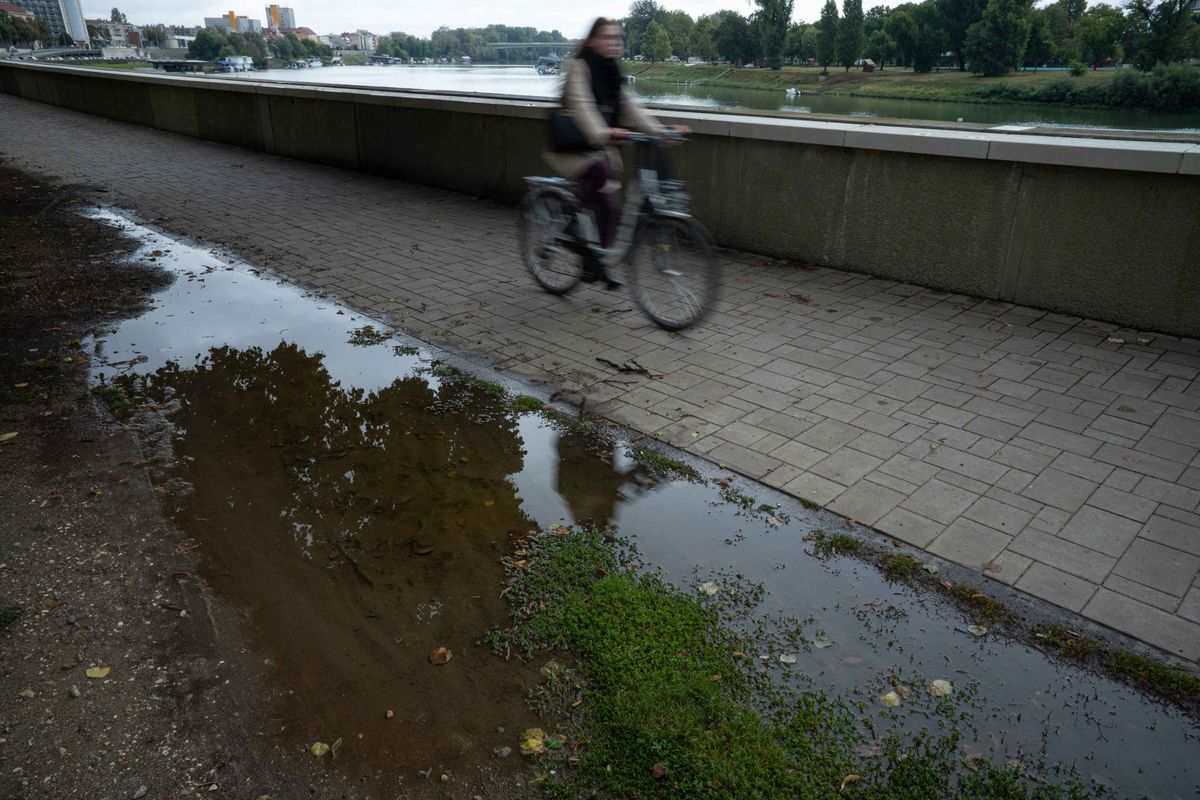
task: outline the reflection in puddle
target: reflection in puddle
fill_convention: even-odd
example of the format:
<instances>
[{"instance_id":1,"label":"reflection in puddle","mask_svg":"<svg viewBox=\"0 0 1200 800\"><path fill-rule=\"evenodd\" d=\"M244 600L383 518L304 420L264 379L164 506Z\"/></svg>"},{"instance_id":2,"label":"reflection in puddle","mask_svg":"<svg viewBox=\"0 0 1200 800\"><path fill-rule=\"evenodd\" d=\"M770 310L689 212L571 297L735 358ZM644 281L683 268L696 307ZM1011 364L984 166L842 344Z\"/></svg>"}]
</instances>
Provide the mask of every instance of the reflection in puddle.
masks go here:
<instances>
[{"instance_id":1,"label":"reflection in puddle","mask_svg":"<svg viewBox=\"0 0 1200 800\"><path fill-rule=\"evenodd\" d=\"M1055 664L1030 647L964 635L964 619L934 598L885 582L873 568L845 558L823 562L804 553L803 534L843 524L828 515L810 513L756 487L759 499L782 504L791 521L778 526L723 502L713 485L656 481L627 449L554 428L534 413L516 414L497 387L437 374L417 350L398 339L348 341L368 320L333 304L106 214L101 217L128 229L180 279L157 297L157 307L95 340L95 375L152 404L131 420L152 455L178 527L200 545L202 570L218 596L244 614L253 650L274 665L269 699L281 743L298 751L314 741L343 741L335 768L385 790L412 796L521 796L522 762L493 756L525 727L544 724L524 704L540 665L501 660L477 641L507 618L501 560L512 538L559 521L612 521L636 541L643 557L679 585L739 573L764 584L763 612L813 619L807 631L818 643L795 664L820 687L874 697L895 669L979 685L981 708L969 749L997 759L1074 763L1082 776L1116 783L1124 793L1162 798L1194 797L1200 776L1195 723L1112 681ZM454 658L442 667L430 663L431 652L448 647Z\"/></svg>"}]
</instances>

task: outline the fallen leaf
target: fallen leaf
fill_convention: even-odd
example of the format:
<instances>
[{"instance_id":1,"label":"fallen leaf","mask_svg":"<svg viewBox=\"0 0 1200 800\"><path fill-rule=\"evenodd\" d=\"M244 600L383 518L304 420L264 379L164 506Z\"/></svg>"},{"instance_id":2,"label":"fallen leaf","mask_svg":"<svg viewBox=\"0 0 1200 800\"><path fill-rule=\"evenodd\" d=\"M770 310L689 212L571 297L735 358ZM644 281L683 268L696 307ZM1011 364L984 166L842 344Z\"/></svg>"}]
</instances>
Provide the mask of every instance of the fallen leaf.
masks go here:
<instances>
[{"instance_id":1,"label":"fallen leaf","mask_svg":"<svg viewBox=\"0 0 1200 800\"><path fill-rule=\"evenodd\" d=\"M901 698L895 691L891 691L879 698L880 702L885 705L892 707L900 706Z\"/></svg>"},{"instance_id":2,"label":"fallen leaf","mask_svg":"<svg viewBox=\"0 0 1200 800\"><path fill-rule=\"evenodd\" d=\"M15 383L13 388L26 388L30 385L29 384L28 382L23 382L19 383Z\"/></svg>"},{"instance_id":3,"label":"fallen leaf","mask_svg":"<svg viewBox=\"0 0 1200 800\"><path fill-rule=\"evenodd\" d=\"M719 486L726 487L730 486L733 480L729 478L714 478L713 483Z\"/></svg>"},{"instance_id":4,"label":"fallen leaf","mask_svg":"<svg viewBox=\"0 0 1200 800\"><path fill-rule=\"evenodd\" d=\"M531 562L527 559L519 559L512 562L513 566L523 569L527 569Z\"/></svg>"},{"instance_id":5,"label":"fallen leaf","mask_svg":"<svg viewBox=\"0 0 1200 800\"><path fill-rule=\"evenodd\" d=\"M1002 565L995 562L988 562L982 565L982 569L986 572L992 572L997 573L1002 571Z\"/></svg>"},{"instance_id":6,"label":"fallen leaf","mask_svg":"<svg viewBox=\"0 0 1200 800\"><path fill-rule=\"evenodd\" d=\"M544 743L547 748L551 750L561 750L565 743L565 739L561 737L552 735L547 735L544 740Z\"/></svg>"},{"instance_id":7,"label":"fallen leaf","mask_svg":"<svg viewBox=\"0 0 1200 800\"><path fill-rule=\"evenodd\" d=\"M546 748L545 743L545 734L543 730L539 728L531 728L524 731L519 742L519 748L522 755L536 755L544 752Z\"/></svg>"},{"instance_id":8,"label":"fallen leaf","mask_svg":"<svg viewBox=\"0 0 1200 800\"><path fill-rule=\"evenodd\" d=\"M954 584L948 580L942 580L938 582L944 589L949 590L953 589Z\"/></svg>"},{"instance_id":9,"label":"fallen leaf","mask_svg":"<svg viewBox=\"0 0 1200 800\"><path fill-rule=\"evenodd\" d=\"M432 665L443 665L449 662L452 658L452 653L449 648L442 646L433 650L429 658Z\"/></svg>"},{"instance_id":10,"label":"fallen leaf","mask_svg":"<svg viewBox=\"0 0 1200 800\"><path fill-rule=\"evenodd\" d=\"M833 645L833 641L824 634L819 634L813 638L813 645L818 649L824 649Z\"/></svg>"},{"instance_id":11,"label":"fallen leaf","mask_svg":"<svg viewBox=\"0 0 1200 800\"><path fill-rule=\"evenodd\" d=\"M844 793L848 785L862 780L862 776L855 774L848 774L843 780L838 791Z\"/></svg>"},{"instance_id":12,"label":"fallen leaf","mask_svg":"<svg viewBox=\"0 0 1200 800\"><path fill-rule=\"evenodd\" d=\"M103 489L97 486L90 486L88 492L89 496L99 496L105 493Z\"/></svg>"},{"instance_id":13,"label":"fallen leaf","mask_svg":"<svg viewBox=\"0 0 1200 800\"><path fill-rule=\"evenodd\" d=\"M987 627L978 625L971 625L966 628L969 632L978 637L984 636L988 631Z\"/></svg>"},{"instance_id":14,"label":"fallen leaf","mask_svg":"<svg viewBox=\"0 0 1200 800\"><path fill-rule=\"evenodd\" d=\"M483 501L483 505L486 507L493 507L495 504L495 500L488 499Z\"/></svg>"},{"instance_id":15,"label":"fallen leaf","mask_svg":"<svg viewBox=\"0 0 1200 800\"><path fill-rule=\"evenodd\" d=\"M711 581L702 582L698 587L698 589L702 594L710 596L715 595L718 591L718 587L716 583Z\"/></svg>"},{"instance_id":16,"label":"fallen leaf","mask_svg":"<svg viewBox=\"0 0 1200 800\"><path fill-rule=\"evenodd\" d=\"M333 757L336 757L338 749L341 747L343 740L340 736L330 747L330 752Z\"/></svg>"},{"instance_id":17,"label":"fallen leaf","mask_svg":"<svg viewBox=\"0 0 1200 800\"><path fill-rule=\"evenodd\" d=\"M953 686L950 681L943 679L938 679L931 682L928 688L929 695L936 697L944 697L950 695L953 690Z\"/></svg>"},{"instance_id":18,"label":"fallen leaf","mask_svg":"<svg viewBox=\"0 0 1200 800\"><path fill-rule=\"evenodd\" d=\"M0 443L5 443L10 441L17 437L18 432L7 432L9 433L0 434Z\"/></svg>"},{"instance_id":19,"label":"fallen leaf","mask_svg":"<svg viewBox=\"0 0 1200 800\"><path fill-rule=\"evenodd\" d=\"M23 698L30 699L35 696L35 692L32 690L27 688L19 692L17 695Z\"/></svg>"},{"instance_id":20,"label":"fallen leaf","mask_svg":"<svg viewBox=\"0 0 1200 800\"><path fill-rule=\"evenodd\" d=\"M780 654L778 657L779 662L785 664L791 665L797 663L797 657L793 654Z\"/></svg>"},{"instance_id":21,"label":"fallen leaf","mask_svg":"<svg viewBox=\"0 0 1200 800\"><path fill-rule=\"evenodd\" d=\"M651 775L653 779L660 780L666 776L666 768L660 763L655 763L651 769Z\"/></svg>"},{"instance_id":22,"label":"fallen leaf","mask_svg":"<svg viewBox=\"0 0 1200 800\"><path fill-rule=\"evenodd\" d=\"M893 686L896 693L904 700L910 699L911 693L907 686L897 683L896 682Z\"/></svg>"},{"instance_id":23,"label":"fallen leaf","mask_svg":"<svg viewBox=\"0 0 1200 800\"><path fill-rule=\"evenodd\" d=\"M108 676L111 670L112 669L106 666L104 667L92 667L87 669L85 673L87 678L92 679L102 679Z\"/></svg>"},{"instance_id":24,"label":"fallen leaf","mask_svg":"<svg viewBox=\"0 0 1200 800\"><path fill-rule=\"evenodd\" d=\"M322 742L318 741L313 743L309 749L309 752L313 755L319 758L328 754L331 749L329 745Z\"/></svg>"},{"instance_id":25,"label":"fallen leaf","mask_svg":"<svg viewBox=\"0 0 1200 800\"><path fill-rule=\"evenodd\" d=\"M922 568L925 571L930 574L936 574L939 572L939 568L937 564L931 563L925 563Z\"/></svg>"}]
</instances>

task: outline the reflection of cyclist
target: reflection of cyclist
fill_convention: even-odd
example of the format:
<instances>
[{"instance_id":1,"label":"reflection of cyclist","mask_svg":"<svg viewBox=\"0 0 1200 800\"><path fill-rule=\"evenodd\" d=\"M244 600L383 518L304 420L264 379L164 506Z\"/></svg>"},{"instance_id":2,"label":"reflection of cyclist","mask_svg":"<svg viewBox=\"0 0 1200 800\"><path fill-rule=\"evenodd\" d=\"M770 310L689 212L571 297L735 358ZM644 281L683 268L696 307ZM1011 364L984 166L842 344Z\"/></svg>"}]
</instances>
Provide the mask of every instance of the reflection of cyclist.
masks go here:
<instances>
[{"instance_id":1,"label":"reflection of cyclist","mask_svg":"<svg viewBox=\"0 0 1200 800\"><path fill-rule=\"evenodd\" d=\"M640 489L650 482L640 465L625 473L617 470L611 454L602 455L597 453L595 440L586 434L564 431L558 439L557 491L569 508L576 524L590 523L597 527L606 525L613 517L623 488L631 484Z\"/></svg>"},{"instance_id":2,"label":"reflection of cyclist","mask_svg":"<svg viewBox=\"0 0 1200 800\"><path fill-rule=\"evenodd\" d=\"M617 62L624 50L623 33L618 23L599 17L568 67L562 103L594 150L576 153L548 153L547 159L551 166L562 175L579 181L579 194L582 206L593 214L598 228L602 247L611 246L620 217L620 191L621 160L610 142L623 138L628 127L650 135L660 135L665 129L641 107L633 92L624 86ZM620 285L596 258L585 257L585 280L603 279L610 289Z\"/></svg>"}]
</instances>

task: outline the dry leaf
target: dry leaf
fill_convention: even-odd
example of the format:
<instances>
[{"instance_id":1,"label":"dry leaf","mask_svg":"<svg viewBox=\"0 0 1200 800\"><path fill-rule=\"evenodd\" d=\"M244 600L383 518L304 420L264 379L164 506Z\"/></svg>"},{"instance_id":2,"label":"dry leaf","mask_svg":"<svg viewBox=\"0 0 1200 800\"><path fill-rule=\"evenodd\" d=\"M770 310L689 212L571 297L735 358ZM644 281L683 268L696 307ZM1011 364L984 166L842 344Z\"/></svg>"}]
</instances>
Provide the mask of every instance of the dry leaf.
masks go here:
<instances>
[{"instance_id":1,"label":"dry leaf","mask_svg":"<svg viewBox=\"0 0 1200 800\"><path fill-rule=\"evenodd\" d=\"M651 769L651 775L654 780L659 780L665 777L666 773L665 767L660 763L655 763Z\"/></svg>"},{"instance_id":2,"label":"dry leaf","mask_svg":"<svg viewBox=\"0 0 1200 800\"><path fill-rule=\"evenodd\" d=\"M702 582L698 587L698 589L702 594L710 596L715 595L718 591L718 587L716 583L711 581Z\"/></svg>"},{"instance_id":3,"label":"dry leaf","mask_svg":"<svg viewBox=\"0 0 1200 800\"><path fill-rule=\"evenodd\" d=\"M987 627L978 625L971 625L966 628L969 632L978 637L985 636L988 630Z\"/></svg>"},{"instance_id":4,"label":"dry leaf","mask_svg":"<svg viewBox=\"0 0 1200 800\"><path fill-rule=\"evenodd\" d=\"M986 572L998 573L1002 571L1002 565L995 562L987 562L982 565L982 569Z\"/></svg>"},{"instance_id":5,"label":"dry leaf","mask_svg":"<svg viewBox=\"0 0 1200 800\"><path fill-rule=\"evenodd\" d=\"M331 748L328 744L318 741L313 743L309 749L309 752L313 755L319 758L328 754Z\"/></svg>"},{"instance_id":6,"label":"dry leaf","mask_svg":"<svg viewBox=\"0 0 1200 800\"><path fill-rule=\"evenodd\" d=\"M86 677L90 679L102 679L108 676L112 668L106 666L104 667L91 667L86 670Z\"/></svg>"},{"instance_id":7,"label":"dry leaf","mask_svg":"<svg viewBox=\"0 0 1200 800\"><path fill-rule=\"evenodd\" d=\"M928 688L929 695L936 697L944 697L950 695L953 690L953 686L950 681L943 679L938 679L931 682Z\"/></svg>"},{"instance_id":8,"label":"dry leaf","mask_svg":"<svg viewBox=\"0 0 1200 800\"><path fill-rule=\"evenodd\" d=\"M887 706L894 707L899 706L901 702L901 698L895 691L891 691L879 698L880 702Z\"/></svg>"},{"instance_id":9,"label":"dry leaf","mask_svg":"<svg viewBox=\"0 0 1200 800\"><path fill-rule=\"evenodd\" d=\"M443 665L449 662L452 658L452 653L449 648L442 646L433 650L429 658L432 665Z\"/></svg>"},{"instance_id":10,"label":"dry leaf","mask_svg":"<svg viewBox=\"0 0 1200 800\"><path fill-rule=\"evenodd\" d=\"M819 634L813 638L813 645L818 649L824 649L833 645L833 641L824 634Z\"/></svg>"},{"instance_id":11,"label":"dry leaf","mask_svg":"<svg viewBox=\"0 0 1200 800\"><path fill-rule=\"evenodd\" d=\"M781 654L777 657L780 663L791 665L797 663L797 657L793 654Z\"/></svg>"},{"instance_id":12,"label":"dry leaf","mask_svg":"<svg viewBox=\"0 0 1200 800\"><path fill-rule=\"evenodd\" d=\"M862 776L855 774L848 774L843 780L840 785L839 792L845 792L847 785L858 782L862 780Z\"/></svg>"},{"instance_id":13,"label":"dry leaf","mask_svg":"<svg viewBox=\"0 0 1200 800\"><path fill-rule=\"evenodd\" d=\"M5 443L10 441L17 437L18 432L8 432L0 435L0 443Z\"/></svg>"},{"instance_id":14,"label":"dry leaf","mask_svg":"<svg viewBox=\"0 0 1200 800\"><path fill-rule=\"evenodd\" d=\"M944 589L949 590L953 589L954 584L948 580L942 580L938 582Z\"/></svg>"},{"instance_id":15,"label":"dry leaf","mask_svg":"<svg viewBox=\"0 0 1200 800\"><path fill-rule=\"evenodd\" d=\"M911 698L911 693L907 686L897 683L893 684L893 686L895 691L902 699L907 700Z\"/></svg>"}]
</instances>

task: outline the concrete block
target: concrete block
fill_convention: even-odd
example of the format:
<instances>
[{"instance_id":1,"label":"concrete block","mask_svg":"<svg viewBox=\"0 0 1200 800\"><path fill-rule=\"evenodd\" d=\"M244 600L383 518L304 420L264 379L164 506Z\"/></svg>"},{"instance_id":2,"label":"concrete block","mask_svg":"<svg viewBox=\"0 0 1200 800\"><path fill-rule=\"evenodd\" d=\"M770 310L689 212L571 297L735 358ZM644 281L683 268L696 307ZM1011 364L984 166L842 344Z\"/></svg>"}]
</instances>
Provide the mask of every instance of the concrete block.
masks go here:
<instances>
[{"instance_id":1,"label":"concrete block","mask_svg":"<svg viewBox=\"0 0 1200 800\"><path fill-rule=\"evenodd\" d=\"M1010 536L967 519L960 518L953 523L928 546L929 551L955 562L976 569L981 569L999 555L1012 540Z\"/></svg>"},{"instance_id":2,"label":"concrete block","mask_svg":"<svg viewBox=\"0 0 1200 800\"><path fill-rule=\"evenodd\" d=\"M1114 557L1120 557L1137 537L1141 524L1133 520L1090 506L1085 506L1074 515L1058 534L1062 538Z\"/></svg>"},{"instance_id":3,"label":"concrete block","mask_svg":"<svg viewBox=\"0 0 1200 800\"><path fill-rule=\"evenodd\" d=\"M1169 142L1138 142L1121 140L1010 134L996 137L990 144L988 155L989 160L1013 161L1068 167L1174 174L1180 171L1184 153L1193 148L1192 144Z\"/></svg>"},{"instance_id":4,"label":"concrete block","mask_svg":"<svg viewBox=\"0 0 1200 800\"><path fill-rule=\"evenodd\" d=\"M1098 589L1096 584L1067 573L1045 564L1034 562L1016 583L1016 587L1035 596L1075 612L1080 612Z\"/></svg>"},{"instance_id":5,"label":"concrete block","mask_svg":"<svg viewBox=\"0 0 1200 800\"><path fill-rule=\"evenodd\" d=\"M1089 549L1053 535L1028 527L1014 539L1009 548L1015 552L1096 584L1101 583L1116 563L1117 559Z\"/></svg>"},{"instance_id":6,"label":"concrete block","mask_svg":"<svg viewBox=\"0 0 1200 800\"><path fill-rule=\"evenodd\" d=\"M895 508L887 514L875 524L875 528L901 541L923 549L944 530L945 526L940 523L928 519L902 508Z\"/></svg>"},{"instance_id":7,"label":"concrete block","mask_svg":"<svg viewBox=\"0 0 1200 800\"><path fill-rule=\"evenodd\" d=\"M1089 618L1193 661L1200 660L1200 625L1127 597L1105 588L1100 588L1085 607L1082 613Z\"/></svg>"},{"instance_id":8,"label":"concrete block","mask_svg":"<svg viewBox=\"0 0 1200 800\"><path fill-rule=\"evenodd\" d=\"M862 480L852 485L829 505L828 509L841 515L867 525L874 525L904 499L904 495L898 492L867 480Z\"/></svg>"}]
</instances>

